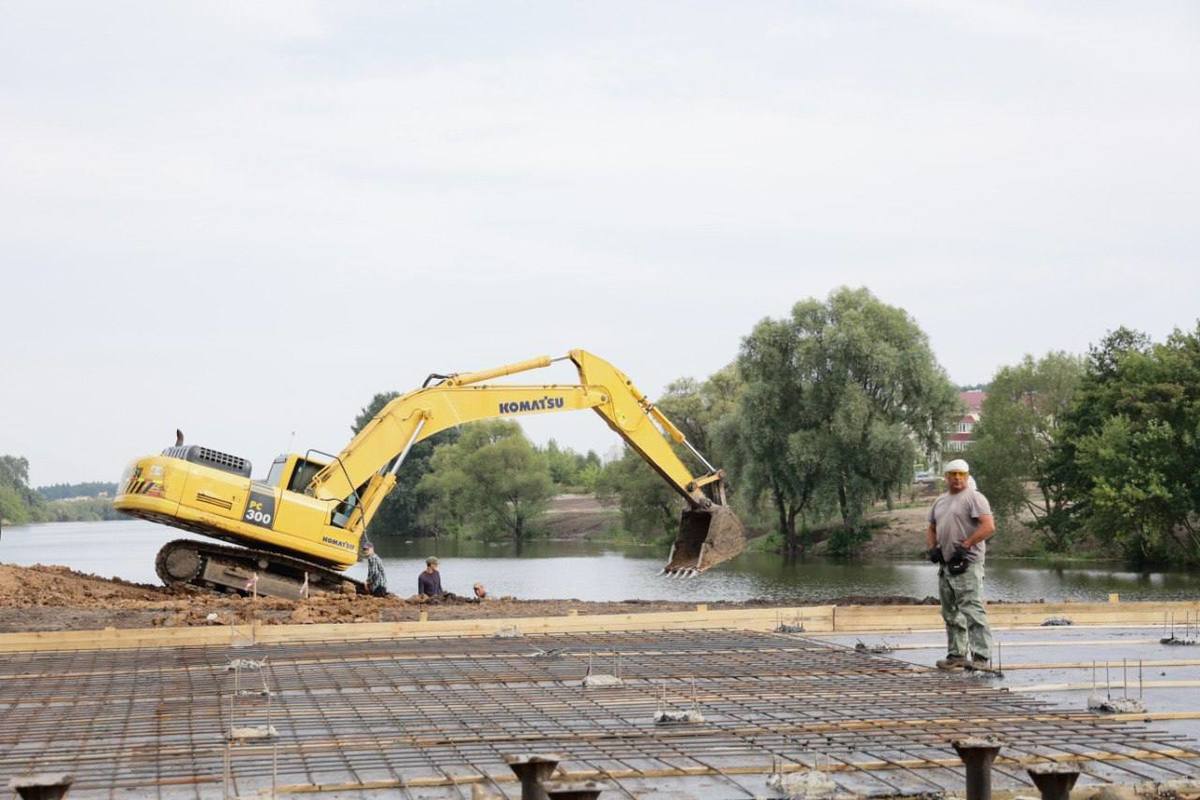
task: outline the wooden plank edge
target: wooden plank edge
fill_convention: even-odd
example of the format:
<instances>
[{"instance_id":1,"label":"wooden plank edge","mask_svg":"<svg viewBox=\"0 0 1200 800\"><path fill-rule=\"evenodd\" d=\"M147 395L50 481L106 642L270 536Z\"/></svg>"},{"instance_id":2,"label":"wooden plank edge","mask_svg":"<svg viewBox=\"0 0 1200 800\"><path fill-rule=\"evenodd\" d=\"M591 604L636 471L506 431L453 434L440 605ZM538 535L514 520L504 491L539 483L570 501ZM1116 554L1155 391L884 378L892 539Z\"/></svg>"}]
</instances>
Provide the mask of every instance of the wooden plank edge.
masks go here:
<instances>
[{"instance_id":1,"label":"wooden plank edge","mask_svg":"<svg viewBox=\"0 0 1200 800\"><path fill-rule=\"evenodd\" d=\"M725 628L762 631L773 631L780 621L790 624L800 617L807 633L831 633L902 632L941 629L940 611L934 606L832 606L828 605L604 615L579 615L362 623L335 623L270 625L200 626L169 628L15 632L0 634L0 652L187 646L217 646L253 642L268 643L443 636L487 636L514 627L523 634ZM1077 627L1088 627L1088 622L1161 624L1163 613L1200 611L1200 601L1155 601L1146 603L1010 604L989 606L989 614L995 627L1038 627L1048 616L1063 615L1071 618Z\"/></svg>"}]
</instances>

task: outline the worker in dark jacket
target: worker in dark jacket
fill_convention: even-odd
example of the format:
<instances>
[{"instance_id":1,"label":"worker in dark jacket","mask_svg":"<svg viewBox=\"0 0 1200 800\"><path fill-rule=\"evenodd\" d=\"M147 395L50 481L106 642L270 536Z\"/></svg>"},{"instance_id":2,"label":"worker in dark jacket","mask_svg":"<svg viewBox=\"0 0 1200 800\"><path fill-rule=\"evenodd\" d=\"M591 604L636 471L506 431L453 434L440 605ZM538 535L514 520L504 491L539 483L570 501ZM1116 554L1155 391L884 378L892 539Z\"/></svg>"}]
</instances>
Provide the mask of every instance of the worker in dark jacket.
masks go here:
<instances>
[{"instance_id":1,"label":"worker in dark jacket","mask_svg":"<svg viewBox=\"0 0 1200 800\"><path fill-rule=\"evenodd\" d=\"M369 593L374 596L387 596L386 577L382 561L375 553L372 543L367 543L364 548L364 554L366 558L368 573L366 583Z\"/></svg>"},{"instance_id":2,"label":"worker in dark jacket","mask_svg":"<svg viewBox=\"0 0 1200 800\"><path fill-rule=\"evenodd\" d=\"M437 557L431 556L426 559L426 569L419 574L418 581L418 594L423 597L439 598L444 595L438 570L439 566Z\"/></svg>"}]
</instances>

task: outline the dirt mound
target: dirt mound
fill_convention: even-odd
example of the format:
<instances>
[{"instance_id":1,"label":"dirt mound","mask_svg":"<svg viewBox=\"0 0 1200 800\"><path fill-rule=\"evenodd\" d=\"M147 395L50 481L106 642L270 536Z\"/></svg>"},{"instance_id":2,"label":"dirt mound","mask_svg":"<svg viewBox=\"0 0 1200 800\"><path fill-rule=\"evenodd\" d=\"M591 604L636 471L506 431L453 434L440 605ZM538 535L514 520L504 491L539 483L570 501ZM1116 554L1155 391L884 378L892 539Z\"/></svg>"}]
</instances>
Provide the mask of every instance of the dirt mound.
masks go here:
<instances>
[{"instance_id":1,"label":"dirt mound","mask_svg":"<svg viewBox=\"0 0 1200 800\"><path fill-rule=\"evenodd\" d=\"M548 537L555 540L564 540L587 539L603 535L611 527L620 523L620 513L618 509L604 506L592 495L565 494L556 496L550 502L544 521Z\"/></svg>"},{"instance_id":2,"label":"dirt mound","mask_svg":"<svg viewBox=\"0 0 1200 800\"><path fill-rule=\"evenodd\" d=\"M101 601L162 601L174 599L177 595L164 588L109 579L75 571L65 567L36 565L31 567L0 565L0 605L18 607L41 606L84 606Z\"/></svg>"}]
</instances>

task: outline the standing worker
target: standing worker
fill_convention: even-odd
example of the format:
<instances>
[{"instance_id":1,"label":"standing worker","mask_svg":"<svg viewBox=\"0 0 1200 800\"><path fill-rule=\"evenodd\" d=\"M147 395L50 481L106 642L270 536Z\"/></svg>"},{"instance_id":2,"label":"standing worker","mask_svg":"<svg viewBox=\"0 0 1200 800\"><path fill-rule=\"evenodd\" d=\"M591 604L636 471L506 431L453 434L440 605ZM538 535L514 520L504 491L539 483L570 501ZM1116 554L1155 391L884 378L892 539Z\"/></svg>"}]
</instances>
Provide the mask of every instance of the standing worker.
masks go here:
<instances>
[{"instance_id":1,"label":"standing worker","mask_svg":"<svg viewBox=\"0 0 1200 800\"><path fill-rule=\"evenodd\" d=\"M419 574L418 581L418 594L424 597L439 598L444 594L441 586L440 575L438 571L439 563L436 556L431 556L426 559L426 569Z\"/></svg>"},{"instance_id":2,"label":"standing worker","mask_svg":"<svg viewBox=\"0 0 1200 800\"><path fill-rule=\"evenodd\" d=\"M375 553L374 545L369 542L364 546L364 553L366 557L368 573L366 583L369 593L374 596L384 596L388 595L386 584L386 577L382 561Z\"/></svg>"},{"instance_id":3,"label":"standing worker","mask_svg":"<svg viewBox=\"0 0 1200 800\"><path fill-rule=\"evenodd\" d=\"M992 639L983 602L984 565L987 540L995 533L995 526L989 502L984 495L969 485L969 466L964 459L955 459L944 465L947 491L936 499L930 511L927 544L930 561L939 565L939 593L948 642L947 658L937 661L938 669L951 670L967 668L984 669L989 668Z\"/></svg>"}]
</instances>

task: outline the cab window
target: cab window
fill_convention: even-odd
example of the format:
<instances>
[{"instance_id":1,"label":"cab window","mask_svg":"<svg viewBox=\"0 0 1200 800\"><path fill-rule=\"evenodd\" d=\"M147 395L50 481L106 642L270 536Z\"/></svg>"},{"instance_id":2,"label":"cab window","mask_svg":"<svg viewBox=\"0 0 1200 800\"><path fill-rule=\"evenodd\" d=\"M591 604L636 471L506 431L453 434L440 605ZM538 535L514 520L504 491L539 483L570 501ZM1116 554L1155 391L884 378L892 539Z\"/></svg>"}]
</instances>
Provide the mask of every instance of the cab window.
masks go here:
<instances>
[{"instance_id":1,"label":"cab window","mask_svg":"<svg viewBox=\"0 0 1200 800\"><path fill-rule=\"evenodd\" d=\"M265 482L269 485L279 487L287 461L286 457L279 457L273 463Z\"/></svg>"},{"instance_id":2,"label":"cab window","mask_svg":"<svg viewBox=\"0 0 1200 800\"><path fill-rule=\"evenodd\" d=\"M322 464L302 459L298 459L287 487L288 491L299 492L303 492L316 474L323 468Z\"/></svg>"}]
</instances>

